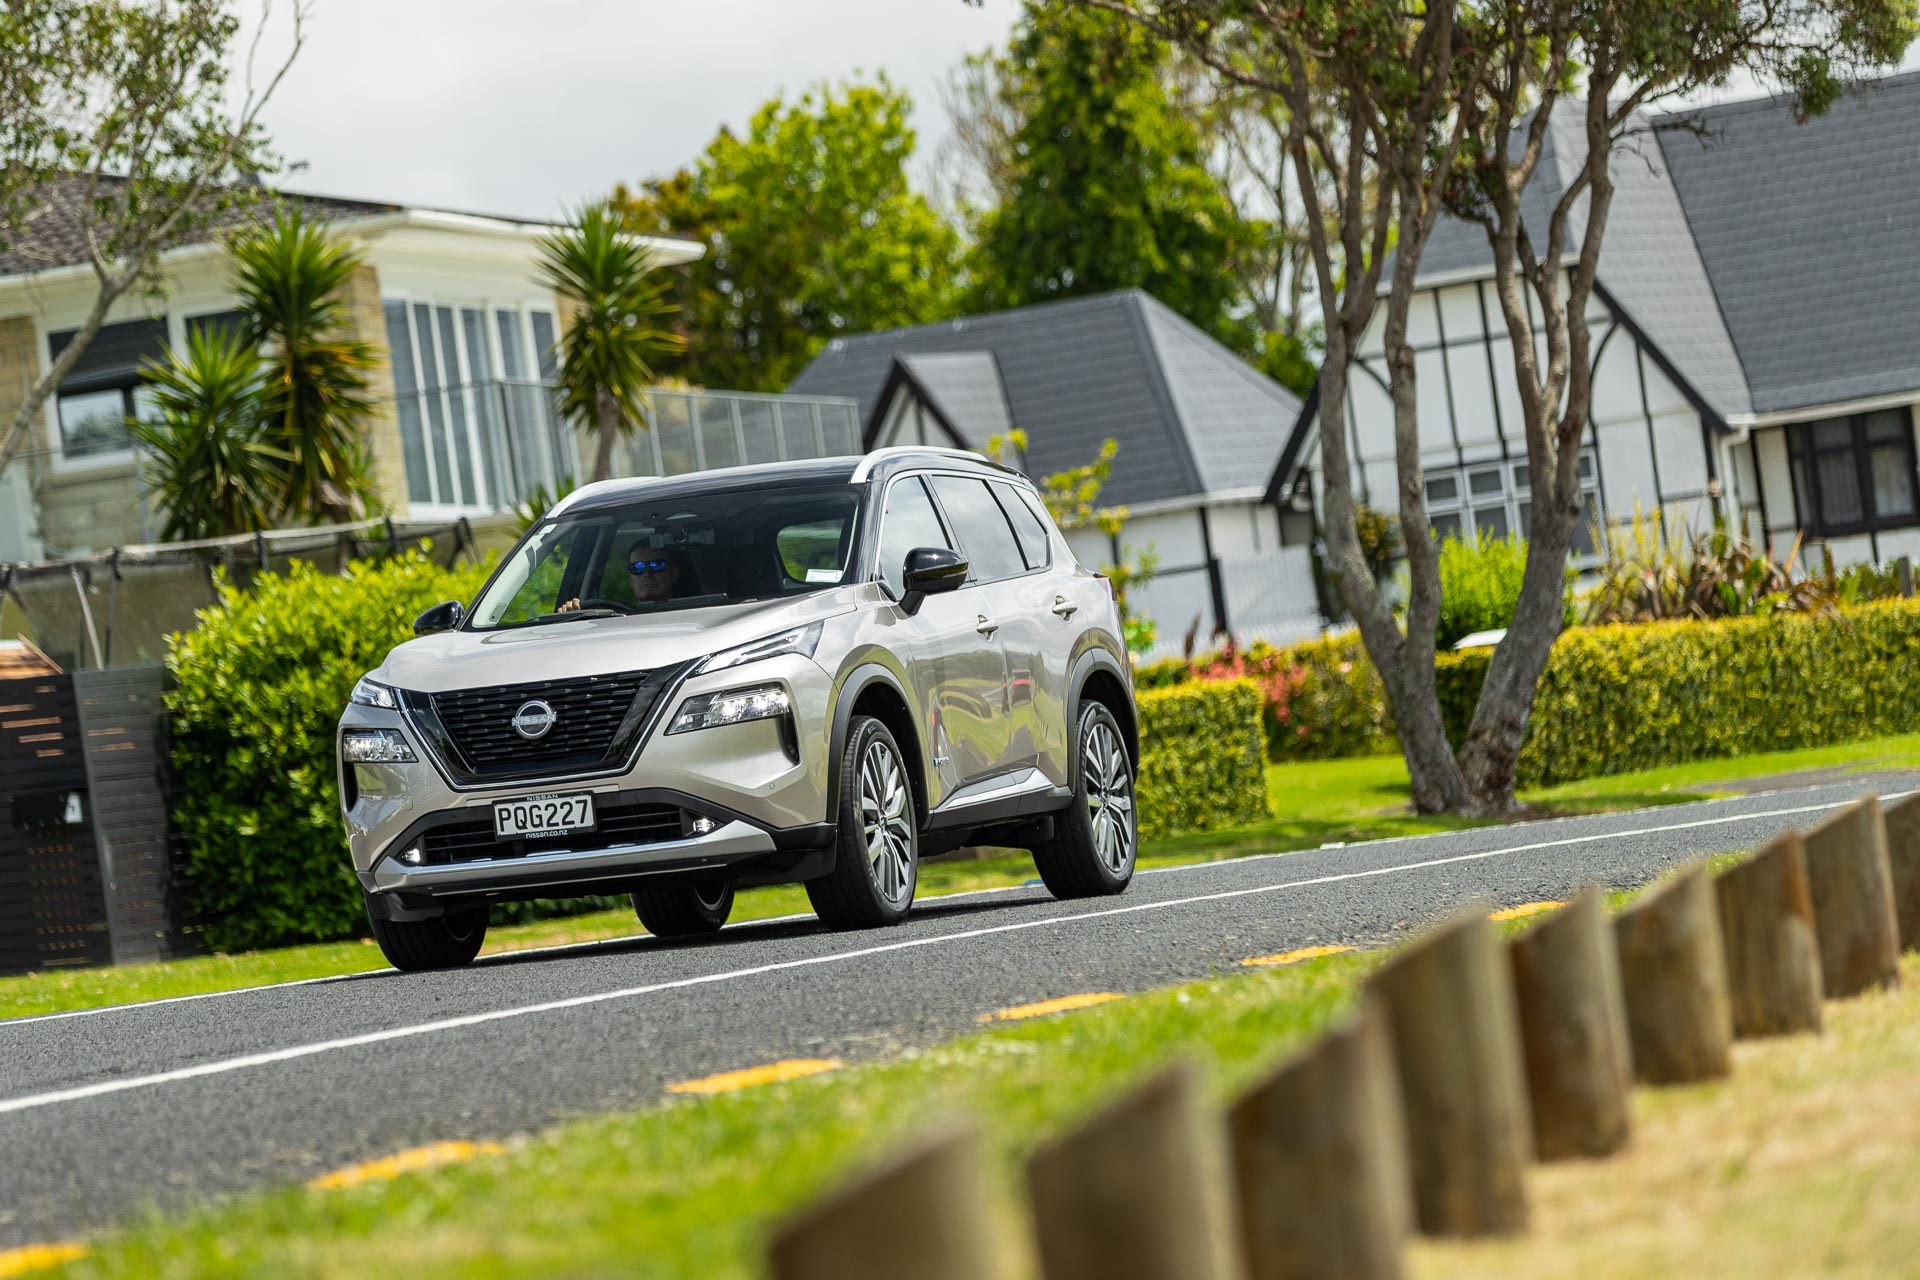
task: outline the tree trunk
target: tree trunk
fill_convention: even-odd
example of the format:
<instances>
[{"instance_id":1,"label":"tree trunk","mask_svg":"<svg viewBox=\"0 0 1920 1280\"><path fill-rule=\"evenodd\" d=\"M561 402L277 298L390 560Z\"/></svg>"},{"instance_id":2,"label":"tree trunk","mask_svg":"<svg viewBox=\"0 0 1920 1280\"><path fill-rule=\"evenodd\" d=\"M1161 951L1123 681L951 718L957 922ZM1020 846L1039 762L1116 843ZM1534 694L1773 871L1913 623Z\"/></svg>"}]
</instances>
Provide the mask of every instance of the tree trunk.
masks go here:
<instances>
[{"instance_id":1,"label":"tree trunk","mask_svg":"<svg viewBox=\"0 0 1920 1280\"><path fill-rule=\"evenodd\" d=\"M1715 888L1726 957L1735 1035L1746 1038L1822 1030L1822 984L1813 908L1801 838L1797 832L1787 832L1717 878Z\"/></svg>"},{"instance_id":2,"label":"tree trunk","mask_svg":"<svg viewBox=\"0 0 1920 1280\"><path fill-rule=\"evenodd\" d=\"M1397 1280L1403 1274L1402 1256L1412 1217L1406 1136L1385 1011L1369 1000L1351 1025L1330 1032L1242 1095L1227 1114L1248 1280Z\"/></svg>"},{"instance_id":3,"label":"tree trunk","mask_svg":"<svg viewBox=\"0 0 1920 1280\"><path fill-rule=\"evenodd\" d=\"M1541 1160L1606 1156L1625 1146L1630 1127L1628 1098L1632 1080L1621 980L1600 890L1589 886L1560 911L1508 944L1528 1083L1536 1152Z\"/></svg>"},{"instance_id":4,"label":"tree trunk","mask_svg":"<svg viewBox=\"0 0 1920 1280\"><path fill-rule=\"evenodd\" d=\"M769 1273L776 1280L890 1280L904 1275L930 1280L982 1280L1002 1274L999 1248L976 1136L964 1129L933 1135L802 1210L777 1231L768 1247Z\"/></svg>"},{"instance_id":5,"label":"tree trunk","mask_svg":"<svg viewBox=\"0 0 1920 1280\"><path fill-rule=\"evenodd\" d=\"M1473 1236L1524 1231L1528 1212L1522 1173L1532 1154L1532 1134L1511 977L1483 904L1435 928L1388 960L1367 982L1368 995L1379 997L1388 1013L1407 1130L1418 1226L1429 1236Z\"/></svg>"},{"instance_id":6,"label":"tree trunk","mask_svg":"<svg viewBox=\"0 0 1920 1280\"><path fill-rule=\"evenodd\" d=\"M1626 1006L1633 1064L1638 1078L1652 1084L1680 1084L1724 1077L1731 1071L1732 1022L1725 959L1714 900L1702 863L1694 863L1666 884L1651 890L1614 920Z\"/></svg>"},{"instance_id":7,"label":"tree trunk","mask_svg":"<svg viewBox=\"0 0 1920 1280\"><path fill-rule=\"evenodd\" d=\"M1104 1280L1118 1275L1147 1280L1232 1280L1240 1273L1231 1228L1220 1118L1205 1104L1197 1069L1183 1061L1030 1156L1027 1172L1042 1275L1046 1280Z\"/></svg>"},{"instance_id":8,"label":"tree trunk","mask_svg":"<svg viewBox=\"0 0 1920 1280\"><path fill-rule=\"evenodd\" d=\"M592 480L596 482L611 478L613 453L619 437L622 415L618 403L607 390L603 389L598 394L596 418L596 449Z\"/></svg>"}]
</instances>

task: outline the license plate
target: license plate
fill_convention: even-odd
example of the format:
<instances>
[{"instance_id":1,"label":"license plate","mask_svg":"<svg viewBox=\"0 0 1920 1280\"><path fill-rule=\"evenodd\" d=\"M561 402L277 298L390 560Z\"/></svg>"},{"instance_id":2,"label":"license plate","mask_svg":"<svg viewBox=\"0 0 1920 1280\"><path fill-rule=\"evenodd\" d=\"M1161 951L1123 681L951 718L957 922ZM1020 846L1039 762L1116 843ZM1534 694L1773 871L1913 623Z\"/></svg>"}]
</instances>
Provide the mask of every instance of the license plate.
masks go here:
<instances>
[{"instance_id":1,"label":"license plate","mask_svg":"<svg viewBox=\"0 0 1920 1280\"><path fill-rule=\"evenodd\" d=\"M595 823L592 795L588 792L566 795L548 795L496 802L494 806L496 837L503 839L550 835L592 829Z\"/></svg>"}]
</instances>

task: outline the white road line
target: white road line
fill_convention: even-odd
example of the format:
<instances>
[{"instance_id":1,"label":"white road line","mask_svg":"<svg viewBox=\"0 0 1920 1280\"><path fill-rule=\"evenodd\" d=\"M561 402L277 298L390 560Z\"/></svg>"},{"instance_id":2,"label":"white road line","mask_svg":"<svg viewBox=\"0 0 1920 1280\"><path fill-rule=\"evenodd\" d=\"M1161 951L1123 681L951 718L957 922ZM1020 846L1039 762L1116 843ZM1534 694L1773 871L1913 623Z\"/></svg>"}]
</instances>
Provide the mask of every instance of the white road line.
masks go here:
<instances>
[{"instance_id":1,"label":"white road line","mask_svg":"<svg viewBox=\"0 0 1920 1280\"><path fill-rule=\"evenodd\" d=\"M224 1059L147 1075L119 1079L0 1101L0 1115L222 1074L350 1049L530 1016L780 972L803 969L1040 928L1049 928L1339 882L1399 874L1435 867L1597 842L1826 811L1846 802L1831 802L1641 828L1629 831L1583 835L1425 860L1418 862L1138 904L1014 922L667 981L440 1020Z\"/></svg>"}]
</instances>

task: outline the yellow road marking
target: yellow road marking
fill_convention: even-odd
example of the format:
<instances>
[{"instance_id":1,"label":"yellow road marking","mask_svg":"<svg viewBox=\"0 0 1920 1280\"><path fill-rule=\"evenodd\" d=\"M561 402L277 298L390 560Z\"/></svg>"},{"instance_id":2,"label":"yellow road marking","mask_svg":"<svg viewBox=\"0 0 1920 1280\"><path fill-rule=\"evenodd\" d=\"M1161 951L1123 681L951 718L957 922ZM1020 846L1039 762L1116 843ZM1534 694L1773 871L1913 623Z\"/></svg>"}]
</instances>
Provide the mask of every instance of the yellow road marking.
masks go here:
<instances>
[{"instance_id":1,"label":"yellow road marking","mask_svg":"<svg viewBox=\"0 0 1920 1280\"><path fill-rule=\"evenodd\" d=\"M1119 993L1095 992L1069 995L1003 1009L983 1015L978 1020L982 1022L1013 1021L1041 1017L1094 1006L1123 998Z\"/></svg>"},{"instance_id":2,"label":"yellow road marking","mask_svg":"<svg viewBox=\"0 0 1920 1280\"><path fill-rule=\"evenodd\" d=\"M1558 909L1565 904L1561 902L1548 900L1524 903L1491 912L1488 919L1497 922L1516 920Z\"/></svg>"},{"instance_id":3,"label":"yellow road marking","mask_svg":"<svg viewBox=\"0 0 1920 1280\"><path fill-rule=\"evenodd\" d=\"M719 1094L767 1084L783 1082L833 1071L842 1065L839 1060L815 1059L794 1059L722 1073L702 1078L674 1083L667 1086L668 1092L682 1094Z\"/></svg>"},{"instance_id":4,"label":"yellow road marking","mask_svg":"<svg viewBox=\"0 0 1920 1280\"><path fill-rule=\"evenodd\" d=\"M87 1246L69 1241L29 1245L0 1251L0 1280L51 1268L86 1256L89 1252Z\"/></svg>"},{"instance_id":5,"label":"yellow road marking","mask_svg":"<svg viewBox=\"0 0 1920 1280\"><path fill-rule=\"evenodd\" d=\"M307 1185L314 1190L334 1190L355 1187L366 1183L391 1180L406 1174L466 1161L482 1156L503 1154L505 1148L498 1143L454 1140L439 1142L398 1152L388 1156L338 1169L311 1180Z\"/></svg>"},{"instance_id":6,"label":"yellow road marking","mask_svg":"<svg viewBox=\"0 0 1920 1280\"><path fill-rule=\"evenodd\" d=\"M1354 951L1354 947L1342 944L1330 944L1310 946L1275 954L1244 959L1239 963L1248 967L1279 967L1319 958Z\"/></svg>"}]
</instances>

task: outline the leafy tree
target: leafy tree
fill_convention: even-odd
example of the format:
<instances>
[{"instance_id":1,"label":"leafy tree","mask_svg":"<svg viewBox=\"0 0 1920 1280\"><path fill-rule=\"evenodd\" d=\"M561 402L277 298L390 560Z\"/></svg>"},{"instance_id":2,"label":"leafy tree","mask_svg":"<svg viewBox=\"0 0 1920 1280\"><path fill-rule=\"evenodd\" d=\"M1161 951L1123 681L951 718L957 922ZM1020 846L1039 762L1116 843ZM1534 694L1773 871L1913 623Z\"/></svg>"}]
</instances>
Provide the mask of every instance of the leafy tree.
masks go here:
<instances>
[{"instance_id":1,"label":"leafy tree","mask_svg":"<svg viewBox=\"0 0 1920 1280\"><path fill-rule=\"evenodd\" d=\"M765 391L781 390L831 337L929 321L950 315L956 296L959 236L909 184L906 167L915 147L908 95L882 76L870 84L814 88L791 102L775 98L757 110L742 136L723 128L689 169L613 193L612 202L632 231L685 236L708 246L704 257L679 272L675 292L688 342L685 355L664 367L697 385Z\"/></svg>"},{"instance_id":2,"label":"leafy tree","mask_svg":"<svg viewBox=\"0 0 1920 1280\"><path fill-rule=\"evenodd\" d=\"M1328 565L1384 684L1420 810L1497 811L1513 806L1514 770L1540 671L1563 620L1564 562L1580 512L1576 446L1590 407L1590 347L1585 318L1611 200L1609 157L1640 103L1713 83L1742 68L1796 89L1809 112L1829 104L1848 70L1892 61L1913 36L1913 0L1738 0L1702 8L1639 0L1554 0L1533 6L1439 0L1411 10L1397 0L1303 0L1287 6L1248 5L1242 0L1076 0L1082 6L1126 15L1186 48L1220 78L1277 101L1286 109L1288 155L1296 175L1321 165L1327 182L1299 181L1327 345L1317 396ZM1397 491L1403 530L1428 529L1420 467L1415 365L1407 321L1423 248L1443 206L1488 226L1501 302L1518 368L1534 500L1525 578L1506 638L1496 652L1459 755L1446 740L1433 667L1441 588L1436 541L1423 535L1405 538L1409 585L1403 625L1369 570L1358 533L1345 408L1347 378L1358 339L1380 312L1394 416ZM1519 197L1543 154L1553 106L1583 89L1581 153L1544 225L1526 225ZM1523 287L1542 316L1537 337Z\"/></svg>"},{"instance_id":3,"label":"leafy tree","mask_svg":"<svg viewBox=\"0 0 1920 1280\"><path fill-rule=\"evenodd\" d=\"M303 43L304 3L294 7L292 47L285 60L256 89L254 55L247 54L239 94L231 93L229 55L238 24L228 0L10 0L0 13L0 236L9 242L31 222L37 236L60 234L82 245L95 282L95 300L67 346L30 385L0 440L0 472L24 446L48 398L87 349L115 302L137 286L158 289L157 261L163 249L195 238L258 196L246 179L272 163L257 120Z\"/></svg>"},{"instance_id":4,"label":"leafy tree","mask_svg":"<svg viewBox=\"0 0 1920 1280\"><path fill-rule=\"evenodd\" d=\"M684 339L661 324L675 309L668 299L670 284L656 271L654 255L640 240L624 231L617 214L602 204L585 208L572 225L541 239L540 278L571 304L558 345L558 383L562 407L569 417L596 434L596 450L592 481L610 477L614 444L646 424L648 387L655 381L655 361L684 348Z\"/></svg>"},{"instance_id":5,"label":"leafy tree","mask_svg":"<svg viewBox=\"0 0 1920 1280\"><path fill-rule=\"evenodd\" d=\"M163 537L169 540L210 538L271 528L283 505L285 475L292 459L269 440L265 428L269 395L258 349L238 328L213 324L191 332L185 351L170 349L163 361L149 361L142 372L152 394L154 421L129 420L129 430L148 453L144 461L166 515Z\"/></svg>"},{"instance_id":6,"label":"leafy tree","mask_svg":"<svg viewBox=\"0 0 1920 1280\"><path fill-rule=\"evenodd\" d=\"M246 336L266 350L265 439L287 461L276 515L281 521L310 519L322 523L342 522L363 516L377 501L371 458L364 442L364 427L371 414L370 374L379 361L373 345L350 336L345 292L363 259L359 252L291 205L282 208L266 226L241 232L232 239L233 276Z\"/></svg>"},{"instance_id":7,"label":"leafy tree","mask_svg":"<svg viewBox=\"0 0 1920 1280\"><path fill-rule=\"evenodd\" d=\"M1206 141L1168 93L1165 45L1143 28L1108 15L1030 2L1000 69L999 90L1018 125L1005 140L1011 152L998 161L997 201L978 220L974 290L978 306L1008 307L1129 287L1141 287L1203 329L1246 347L1248 340L1235 314L1240 288L1232 265L1247 245L1249 231L1206 164Z\"/></svg>"}]
</instances>

